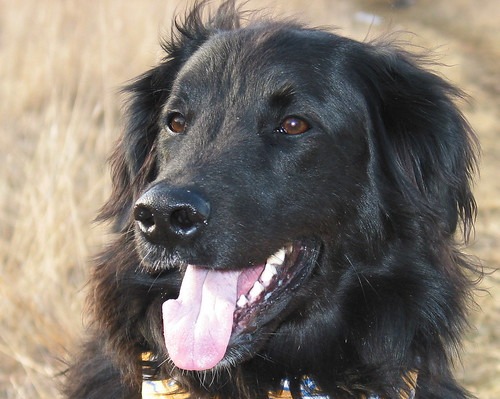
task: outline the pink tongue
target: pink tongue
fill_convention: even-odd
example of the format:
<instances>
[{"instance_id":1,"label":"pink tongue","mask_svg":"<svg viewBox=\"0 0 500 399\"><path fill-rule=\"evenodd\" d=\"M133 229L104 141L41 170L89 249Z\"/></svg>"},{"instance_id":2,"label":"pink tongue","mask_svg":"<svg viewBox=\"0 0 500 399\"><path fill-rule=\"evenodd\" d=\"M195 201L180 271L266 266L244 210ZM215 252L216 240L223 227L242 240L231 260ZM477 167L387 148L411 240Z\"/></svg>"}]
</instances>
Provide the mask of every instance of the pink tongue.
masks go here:
<instances>
[{"instance_id":1,"label":"pink tongue","mask_svg":"<svg viewBox=\"0 0 500 399\"><path fill-rule=\"evenodd\" d=\"M163 305L163 319L165 343L170 357L177 367L187 370L204 370L212 368L222 360L226 351L232 331L234 313L238 292L238 280L242 271L214 271L189 265L187 269L181 285L179 297L175 300L168 300Z\"/></svg>"}]
</instances>

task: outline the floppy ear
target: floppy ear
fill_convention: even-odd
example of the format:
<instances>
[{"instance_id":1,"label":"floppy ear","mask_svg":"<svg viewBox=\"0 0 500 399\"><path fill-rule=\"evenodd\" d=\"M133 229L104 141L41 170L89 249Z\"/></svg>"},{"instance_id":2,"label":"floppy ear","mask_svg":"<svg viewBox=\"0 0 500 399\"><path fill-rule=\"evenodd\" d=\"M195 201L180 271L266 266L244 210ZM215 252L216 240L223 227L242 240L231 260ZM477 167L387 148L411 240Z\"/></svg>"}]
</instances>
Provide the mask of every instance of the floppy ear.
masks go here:
<instances>
[{"instance_id":1,"label":"floppy ear","mask_svg":"<svg viewBox=\"0 0 500 399\"><path fill-rule=\"evenodd\" d=\"M115 232L121 231L126 228L131 209L140 188L148 181L154 180L155 168L155 160L154 145L159 130L158 119L162 106L168 97L172 81L175 76L175 66L167 63L145 73L124 89L124 91L131 94L126 114L126 123L124 132L120 138L110 159L112 179L112 193L108 201L101 210L97 220L105 220L115 217Z\"/></svg>"},{"instance_id":2,"label":"floppy ear","mask_svg":"<svg viewBox=\"0 0 500 399\"><path fill-rule=\"evenodd\" d=\"M445 233L453 235L461 219L466 240L475 217L476 205L471 190L471 178L476 166L478 147L476 136L453 101L463 97L462 93L442 78L420 67L415 57L397 48L382 44L373 44L368 47L370 54L360 62L365 83L376 93L377 100L368 104L375 122L374 131L374 142L382 162L382 167L378 174L390 180L389 186L394 187L403 196L406 206L416 208L419 215L426 215L431 219L432 225L441 225ZM395 193L387 193L391 196Z\"/></svg>"},{"instance_id":3,"label":"floppy ear","mask_svg":"<svg viewBox=\"0 0 500 399\"><path fill-rule=\"evenodd\" d=\"M182 22L175 21L169 40L162 43L162 47L166 54L160 65L138 77L122 91L130 95L127 108L125 129L110 159L112 171L112 193L110 198L101 210L97 220L104 220L115 218L115 231L126 231L130 224L131 210L135 201L145 185L154 180L156 175L156 159L155 144L160 128L159 119L162 108L168 99L175 78L182 66L205 41L216 31L236 29L239 25L240 18L233 1L226 1L205 23L202 16L205 2L200 2L187 14Z\"/></svg>"}]
</instances>

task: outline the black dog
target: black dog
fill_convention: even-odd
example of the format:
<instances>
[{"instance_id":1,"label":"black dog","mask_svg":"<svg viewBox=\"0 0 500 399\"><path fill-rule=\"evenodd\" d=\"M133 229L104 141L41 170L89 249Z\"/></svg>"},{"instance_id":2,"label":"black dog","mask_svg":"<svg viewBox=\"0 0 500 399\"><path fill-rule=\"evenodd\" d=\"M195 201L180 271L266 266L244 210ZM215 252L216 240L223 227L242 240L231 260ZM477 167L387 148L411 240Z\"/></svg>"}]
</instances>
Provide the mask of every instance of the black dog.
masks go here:
<instances>
[{"instance_id":1,"label":"black dog","mask_svg":"<svg viewBox=\"0 0 500 399\"><path fill-rule=\"evenodd\" d=\"M143 372L156 379L175 380L179 389L197 398L268 398L269 392L279 392L285 380L294 398L300 398L311 384L327 398L469 398L453 378L450 364L464 326L475 267L459 250L459 229L466 240L476 212L470 185L476 161L476 137L453 102L461 93L441 78L418 67L418 59L389 44L360 42L289 22L253 21L243 26L233 1L227 1L205 23L200 3L177 25L171 40L164 44L165 60L127 87L131 95L126 130L113 156L113 193L100 218L115 220L116 240L98 259L92 275L91 305L95 317L90 338L69 373L66 394L72 398L140 398Z\"/></svg>"}]
</instances>

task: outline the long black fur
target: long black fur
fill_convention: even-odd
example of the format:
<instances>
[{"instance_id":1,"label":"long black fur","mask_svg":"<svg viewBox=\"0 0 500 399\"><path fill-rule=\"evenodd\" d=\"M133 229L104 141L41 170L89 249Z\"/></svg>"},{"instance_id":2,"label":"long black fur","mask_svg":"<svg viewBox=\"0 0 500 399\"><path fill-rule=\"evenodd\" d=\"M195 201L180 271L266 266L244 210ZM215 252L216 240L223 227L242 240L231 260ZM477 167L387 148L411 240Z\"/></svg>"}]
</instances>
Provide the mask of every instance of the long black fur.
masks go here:
<instances>
[{"instance_id":1,"label":"long black fur","mask_svg":"<svg viewBox=\"0 0 500 399\"><path fill-rule=\"evenodd\" d=\"M454 102L462 93L437 75L419 67L419 58L385 42L362 43L295 23L264 20L245 21L232 0L226 2L210 17L201 2L182 21L176 23L171 38L164 43L165 59L129 85L127 126L112 157L113 192L99 219L114 221L116 239L98 257L92 272L89 301L93 318L86 343L68 373L65 391L69 399L139 398L143 369L159 378L174 378L194 398L248 399L267 398L267 391L279 391L281 379L289 378L294 398L300 398L299 383L307 375L331 398L355 398L367 393L395 399L405 386L404 377L410 370L418 370L417 399L470 398L469 394L455 381L450 368L466 323L466 311L477 268L460 250L472 227L476 209L470 185L478 151L475 136ZM162 334L161 303L178 295L181 277L175 263L195 262L223 269L263 260L287 242L300 237L312 237L322 245L316 267L271 331L256 332L247 357L239 364L212 372L195 373L178 370L169 362ZM147 188L160 181L176 187L192 186L203 191L214 208L209 225L187 248L148 246L135 228L133 205ZM180 140L165 133L165 108L174 92L182 97L190 111L189 130ZM284 117L291 114L308 119L312 129L301 135L290 137L275 129ZM153 352L154 360L141 361L142 352Z\"/></svg>"}]
</instances>

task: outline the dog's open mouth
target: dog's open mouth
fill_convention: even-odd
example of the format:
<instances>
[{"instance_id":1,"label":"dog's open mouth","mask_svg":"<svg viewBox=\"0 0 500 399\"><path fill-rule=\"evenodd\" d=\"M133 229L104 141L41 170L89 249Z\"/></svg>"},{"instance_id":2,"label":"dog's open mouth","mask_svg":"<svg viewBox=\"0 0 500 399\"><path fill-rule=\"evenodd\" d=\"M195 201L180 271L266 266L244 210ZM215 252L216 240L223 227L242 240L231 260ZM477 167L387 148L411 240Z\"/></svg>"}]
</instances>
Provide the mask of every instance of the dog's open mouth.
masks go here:
<instances>
[{"instance_id":1,"label":"dog's open mouth","mask_svg":"<svg viewBox=\"0 0 500 399\"><path fill-rule=\"evenodd\" d=\"M163 317L165 341L171 359L177 367L187 370L205 370L213 368L223 359L230 344L239 335L250 332L276 318L286 307L295 291L311 273L318 255L318 246L311 240L294 242L280 249L268 258L265 263L241 270L229 270L223 271L188 265L185 272L178 299L166 301L163 305Z\"/></svg>"}]
</instances>

